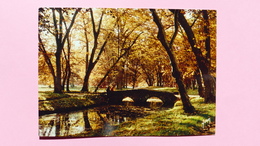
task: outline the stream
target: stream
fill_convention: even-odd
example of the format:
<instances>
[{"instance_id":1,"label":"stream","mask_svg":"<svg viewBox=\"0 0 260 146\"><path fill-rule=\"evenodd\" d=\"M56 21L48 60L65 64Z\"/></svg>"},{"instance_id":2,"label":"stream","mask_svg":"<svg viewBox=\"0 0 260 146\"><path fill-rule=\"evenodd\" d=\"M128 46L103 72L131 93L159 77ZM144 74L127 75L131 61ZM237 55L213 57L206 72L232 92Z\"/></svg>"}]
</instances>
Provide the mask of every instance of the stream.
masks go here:
<instances>
[{"instance_id":1,"label":"stream","mask_svg":"<svg viewBox=\"0 0 260 146\"><path fill-rule=\"evenodd\" d=\"M82 133L90 133L94 131L96 132L95 136L112 136L112 132L116 129L119 124L130 121L137 119L135 118L143 117L152 113L160 109L162 102L155 99L150 99L150 101L147 101L147 107L141 107L133 106L131 100L124 101L124 105L109 105L96 107L83 110L76 111L65 113L55 113L51 114L43 115L39 117L39 137L72 137L80 135Z\"/></svg>"}]
</instances>

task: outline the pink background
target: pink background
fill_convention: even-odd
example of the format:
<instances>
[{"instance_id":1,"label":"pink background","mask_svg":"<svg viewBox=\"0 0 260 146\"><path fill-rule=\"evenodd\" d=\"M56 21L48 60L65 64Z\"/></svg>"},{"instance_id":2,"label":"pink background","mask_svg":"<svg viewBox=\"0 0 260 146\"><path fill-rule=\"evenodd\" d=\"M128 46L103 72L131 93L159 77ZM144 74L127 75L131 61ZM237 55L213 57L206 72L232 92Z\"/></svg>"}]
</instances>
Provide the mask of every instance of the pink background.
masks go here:
<instances>
[{"instance_id":1,"label":"pink background","mask_svg":"<svg viewBox=\"0 0 260 146\"><path fill-rule=\"evenodd\" d=\"M260 68L260 4L255 0L151 0L64 0L23 0L21 1L10 0L6 1L1 1L0 8L0 80L0 145L5 146L69 146L73 145L82 146L102 146L100 145L113 146L121 145L128 146L156 146L160 145L201 146L255 146L260 144L260 120L259 116L260 88L259 84L260 80L259 74ZM37 45L37 33L38 7L51 7L124 7L155 8L216 9L218 18L217 79L217 127L215 136L177 137L115 137L93 138L54 140L39 140L38 135L37 74L37 54L38 50Z\"/></svg>"}]
</instances>

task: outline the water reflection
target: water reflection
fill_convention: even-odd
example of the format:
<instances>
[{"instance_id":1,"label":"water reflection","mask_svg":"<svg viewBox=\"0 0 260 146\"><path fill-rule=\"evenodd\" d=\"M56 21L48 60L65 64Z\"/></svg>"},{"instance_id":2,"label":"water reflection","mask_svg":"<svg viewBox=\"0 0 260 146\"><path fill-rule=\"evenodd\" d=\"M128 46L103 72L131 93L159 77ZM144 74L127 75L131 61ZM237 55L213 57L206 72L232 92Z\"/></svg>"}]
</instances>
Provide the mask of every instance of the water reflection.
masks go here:
<instances>
[{"instance_id":1,"label":"water reflection","mask_svg":"<svg viewBox=\"0 0 260 146\"><path fill-rule=\"evenodd\" d=\"M67 136L82 132L85 130L84 123L83 112L73 112L75 113L56 114L45 115L40 117L39 122L39 135L42 136Z\"/></svg>"},{"instance_id":2,"label":"water reflection","mask_svg":"<svg viewBox=\"0 0 260 146\"><path fill-rule=\"evenodd\" d=\"M59 137L57 136L67 137L74 136L78 134L89 132L99 132L98 136L107 136L111 135L112 131L116 129L116 128L120 123L132 120L138 117L144 116L148 112L152 109L141 107L143 108L132 106L134 101L122 101L128 106L119 105L98 107L90 109L67 113L60 113L45 115L39 117L39 137ZM148 105L156 106L160 106L162 102L151 102L147 101Z\"/></svg>"},{"instance_id":3,"label":"water reflection","mask_svg":"<svg viewBox=\"0 0 260 146\"><path fill-rule=\"evenodd\" d=\"M102 131L101 136L106 136L110 134L110 132L114 130L115 126L116 126L122 122L124 122L132 119L135 117L121 117L123 116L116 112L115 113L111 113L111 111L101 111L96 109L89 109L91 110L86 110L75 112L60 114L52 114L41 116L39 120L39 136L45 137L45 136L49 137L50 136L70 136L81 133L85 131L99 130L101 129ZM104 108L102 110L108 109L103 107ZM134 114L130 114L131 116Z\"/></svg>"},{"instance_id":4,"label":"water reflection","mask_svg":"<svg viewBox=\"0 0 260 146\"><path fill-rule=\"evenodd\" d=\"M153 109L157 109L161 108L164 103L163 102L160 98L156 97L149 97L151 98L147 99L148 107L149 107Z\"/></svg>"}]
</instances>

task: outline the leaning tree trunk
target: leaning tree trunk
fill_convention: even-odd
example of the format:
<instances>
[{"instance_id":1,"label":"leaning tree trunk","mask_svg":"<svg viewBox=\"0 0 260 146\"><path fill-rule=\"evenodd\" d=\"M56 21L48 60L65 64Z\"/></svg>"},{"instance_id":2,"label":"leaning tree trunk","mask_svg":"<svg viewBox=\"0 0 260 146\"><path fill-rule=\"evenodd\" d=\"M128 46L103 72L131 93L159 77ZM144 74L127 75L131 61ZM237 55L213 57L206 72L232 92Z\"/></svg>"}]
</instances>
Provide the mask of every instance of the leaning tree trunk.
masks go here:
<instances>
[{"instance_id":1,"label":"leaning tree trunk","mask_svg":"<svg viewBox=\"0 0 260 146\"><path fill-rule=\"evenodd\" d=\"M210 73L209 65L209 61L204 57L200 49L196 47L196 41L195 36L191 28L186 19L182 13L179 13L178 18L178 20L180 24L183 28L188 38L188 40L192 49L193 52L196 57L196 58L198 65L198 66L202 73L202 76L205 87L205 102L208 103L215 103L216 99L215 90L215 82L214 78ZM169 10L172 11L174 14L173 10Z\"/></svg>"},{"instance_id":2,"label":"leaning tree trunk","mask_svg":"<svg viewBox=\"0 0 260 146\"><path fill-rule=\"evenodd\" d=\"M114 63L109 69L103 77L97 86L94 92L98 92L97 91L100 86L105 80L106 78L114 68L123 56L125 56L130 48L127 48L129 49L125 51L127 52L125 52L118 57L118 58Z\"/></svg>"},{"instance_id":3,"label":"leaning tree trunk","mask_svg":"<svg viewBox=\"0 0 260 146\"><path fill-rule=\"evenodd\" d=\"M143 32L139 33L139 34L134 40L130 46L127 46L129 47L123 49L125 52L121 54L109 69L99 83L96 88L94 92L98 92L97 91L100 85L104 82L106 78L117 64L120 60L121 58L128 54L133 45L134 45L139 37Z\"/></svg>"},{"instance_id":4,"label":"leaning tree trunk","mask_svg":"<svg viewBox=\"0 0 260 146\"><path fill-rule=\"evenodd\" d=\"M169 43L166 39L166 35L161 22L155 10L154 9L150 9L152 13L154 22L155 22L158 27L159 31L157 36L161 43L164 47L170 59L172 68L173 68L172 75L176 80L177 85L178 85L181 98L183 105L183 109L185 113L196 113L196 111L194 107L192 105L190 101L184 83L183 85L183 81L181 73L177 65L176 59L172 51L170 50L172 49L170 44L171 44L173 42L174 38L173 37L171 42L171 43ZM176 37L177 30L175 30L175 32L173 36L174 37ZM175 20L176 22L176 19Z\"/></svg>"}]
</instances>

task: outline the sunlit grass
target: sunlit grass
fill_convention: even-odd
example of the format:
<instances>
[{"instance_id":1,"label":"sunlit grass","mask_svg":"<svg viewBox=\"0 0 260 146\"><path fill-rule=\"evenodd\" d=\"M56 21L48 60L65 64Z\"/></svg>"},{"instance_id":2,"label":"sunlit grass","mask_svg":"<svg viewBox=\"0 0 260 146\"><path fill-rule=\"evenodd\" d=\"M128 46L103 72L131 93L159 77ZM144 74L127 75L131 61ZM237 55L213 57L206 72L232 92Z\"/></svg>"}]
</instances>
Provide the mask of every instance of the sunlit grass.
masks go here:
<instances>
[{"instance_id":1,"label":"sunlit grass","mask_svg":"<svg viewBox=\"0 0 260 146\"><path fill-rule=\"evenodd\" d=\"M75 97L71 97L73 98L67 98L54 100L46 101L39 102L39 110L42 111L54 111L56 109L63 109L75 107L81 107L88 106L94 104L94 101L90 99L88 100L81 98L82 99Z\"/></svg>"},{"instance_id":2,"label":"sunlit grass","mask_svg":"<svg viewBox=\"0 0 260 146\"><path fill-rule=\"evenodd\" d=\"M207 104L203 103L203 98L195 98L191 100L193 105L196 109L198 113L195 115L189 115L183 112L182 104L179 100L173 109L162 111L158 111L157 113L147 116L143 118L139 118L134 121L126 122L121 124L118 129L113 132L113 136L172 136L203 135L214 134L214 132L209 133L205 133L201 126L203 119L210 118L213 122L215 119L215 104Z\"/></svg>"},{"instance_id":3,"label":"sunlit grass","mask_svg":"<svg viewBox=\"0 0 260 146\"><path fill-rule=\"evenodd\" d=\"M50 100L48 99L54 100L52 99L66 98L70 96L67 94L54 93L49 91L44 91L46 92L42 92L38 93L39 99L40 100Z\"/></svg>"},{"instance_id":4,"label":"sunlit grass","mask_svg":"<svg viewBox=\"0 0 260 146\"><path fill-rule=\"evenodd\" d=\"M96 104L100 104L98 103L104 102L105 99L100 96L98 95L100 94L95 94L87 93L83 94L79 93L71 94L60 94L49 92L42 92L40 93L39 94L39 99L42 101L39 101L39 111L53 111L63 109L78 108L90 106Z\"/></svg>"}]
</instances>

